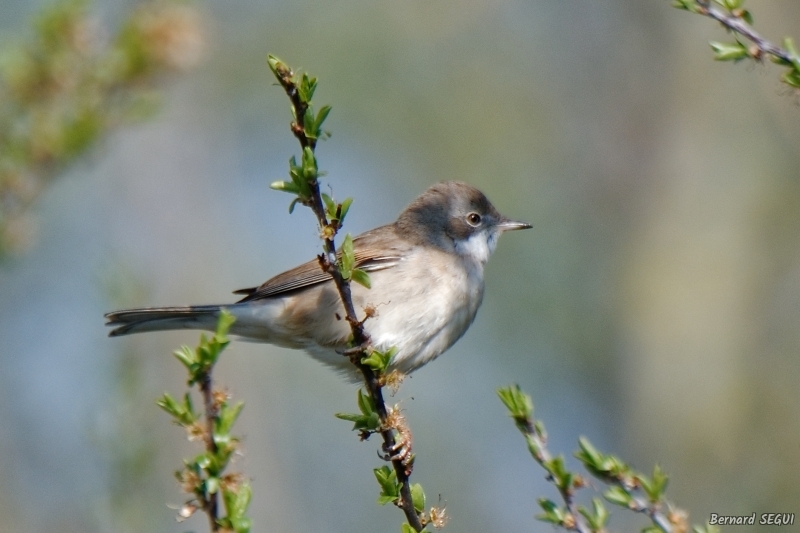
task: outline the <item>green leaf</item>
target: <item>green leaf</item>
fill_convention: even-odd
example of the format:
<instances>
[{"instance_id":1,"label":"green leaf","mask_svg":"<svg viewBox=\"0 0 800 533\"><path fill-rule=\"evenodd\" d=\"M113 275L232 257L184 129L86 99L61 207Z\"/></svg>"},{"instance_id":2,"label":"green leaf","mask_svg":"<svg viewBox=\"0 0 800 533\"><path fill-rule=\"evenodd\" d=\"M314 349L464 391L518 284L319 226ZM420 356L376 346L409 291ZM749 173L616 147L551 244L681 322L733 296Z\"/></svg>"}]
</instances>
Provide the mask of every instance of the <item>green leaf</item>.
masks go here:
<instances>
[{"instance_id":1,"label":"green leaf","mask_svg":"<svg viewBox=\"0 0 800 533\"><path fill-rule=\"evenodd\" d=\"M538 420L533 420L533 426L536 434L540 435L541 439L546 440L547 438L547 432L544 426L542 421Z\"/></svg>"},{"instance_id":2,"label":"green leaf","mask_svg":"<svg viewBox=\"0 0 800 533\"><path fill-rule=\"evenodd\" d=\"M219 479L216 477L211 477L206 480L205 485L207 494L215 494L219 491L220 485Z\"/></svg>"},{"instance_id":3,"label":"green leaf","mask_svg":"<svg viewBox=\"0 0 800 533\"><path fill-rule=\"evenodd\" d=\"M340 272L343 278L348 280L351 278L355 261L353 241L351 236L348 232L345 237L341 246L340 268Z\"/></svg>"},{"instance_id":4,"label":"green leaf","mask_svg":"<svg viewBox=\"0 0 800 533\"><path fill-rule=\"evenodd\" d=\"M630 494L621 487L616 485L611 487L603 494L606 499L612 503L628 508L633 498Z\"/></svg>"},{"instance_id":5,"label":"green leaf","mask_svg":"<svg viewBox=\"0 0 800 533\"><path fill-rule=\"evenodd\" d=\"M592 471L604 471L603 465L604 457L591 443L586 437L581 436L579 439L579 445L581 450L574 455L588 468Z\"/></svg>"},{"instance_id":6,"label":"green leaf","mask_svg":"<svg viewBox=\"0 0 800 533\"><path fill-rule=\"evenodd\" d=\"M310 103L316 88L317 84L317 79L309 76L305 72L301 78L300 82L298 85L298 94L303 102L307 104Z\"/></svg>"},{"instance_id":7,"label":"green leaf","mask_svg":"<svg viewBox=\"0 0 800 533\"><path fill-rule=\"evenodd\" d=\"M289 214L292 214L294 209L297 204L301 202L300 198L296 198L292 200L292 201L289 205Z\"/></svg>"},{"instance_id":8,"label":"green leaf","mask_svg":"<svg viewBox=\"0 0 800 533\"><path fill-rule=\"evenodd\" d=\"M411 485L410 489L412 500L413 505L416 511L420 513L424 511L426 502L426 498L421 484L417 483Z\"/></svg>"},{"instance_id":9,"label":"green leaf","mask_svg":"<svg viewBox=\"0 0 800 533\"><path fill-rule=\"evenodd\" d=\"M310 147L306 146L303 151L302 164L303 174L306 182L313 182L318 177L318 171L317 162L313 151Z\"/></svg>"},{"instance_id":10,"label":"green leaf","mask_svg":"<svg viewBox=\"0 0 800 533\"><path fill-rule=\"evenodd\" d=\"M541 498L537 501L545 513L536 516L537 519L546 522L552 523L556 525L560 525L563 524L565 517L565 512L551 500L545 498Z\"/></svg>"},{"instance_id":11,"label":"green leaf","mask_svg":"<svg viewBox=\"0 0 800 533\"><path fill-rule=\"evenodd\" d=\"M226 347L230 343L227 334L231 326L235 321L235 317L228 311L224 309L219 314L216 331L211 339L207 339L205 335L201 335L201 341L196 351L198 363L205 372L216 362L220 354ZM199 378L199 374L192 377L192 382Z\"/></svg>"},{"instance_id":12,"label":"green leaf","mask_svg":"<svg viewBox=\"0 0 800 533\"><path fill-rule=\"evenodd\" d=\"M403 523L401 526L401 533L417 533L415 529L410 525L407 523Z\"/></svg>"},{"instance_id":13,"label":"green leaf","mask_svg":"<svg viewBox=\"0 0 800 533\"><path fill-rule=\"evenodd\" d=\"M731 43L725 43L710 41L709 43L714 53L714 59L718 61L738 61L747 58L749 54L747 48L739 42Z\"/></svg>"},{"instance_id":14,"label":"green leaf","mask_svg":"<svg viewBox=\"0 0 800 533\"><path fill-rule=\"evenodd\" d=\"M392 359L397 352L397 347L392 347L385 352L373 349L367 357L362 358L361 362L376 371L381 373L385 372L391 362Z\"/></svg>"},{"instance_id":15,"label":"green leaf","mask_svg":"<svg viewBox=\"0 0 800 533\"><path fill-rule=\"evenodd\" d=\"M360 388L357 394L357 401L359 408L363 414L367 415L375 413L375 407L374 403L372 399L369 395L364 393Z\"/></svg>"},{"instance_id":16,"label":"green leaf","mask_svg":"<svg viewBox=\"0 0 800 533\"><path fill-rule=\"evenodd\" d=\"M236 319L232 313L226 309L222 309L219 316L215 335L217 344L228 344L228 340L227 335L231 327L236 320Z\"/></svg>"},{"instance_id":17,"label":"green leaf","mask_svg":"<svg viewBox=\"0 0 800 533\"><path fill-rule=\"evenodd\" d=\"M574 455L579 459L592 474L604 480L616 480L620 481L631 476L630 467L618 458L612 455L605 455L597 450L585 437L580 437L579 442L581 450Z\"/></svg>"},{"instance_id":18,"label":"green leaf","mask_svg":"<svg viewBox=\"0 0 800 533\"><path fill-rule=\"evenodd\" d=\"M213 438L214 442L217 446L218 450L221 450L220 455L219 455L221 459L226 459L225 455L227 450L230 449L230 444L238 439L233 438L228 432L224 432L214 431Z\"/></svg>"},{"instance_id":19,"label":"green leaf","mask_svg":"<svg viewBox=\"0 0 800 533\"><path fill-rule=\"evenodd\" d=\"M321 197L325 206L327 212L330 218L335 218L336 211L337 209L336 204L332 198L326 193L321 193Z\"/></svg>"},{"instance_id":20,"label":"green leaf","mask_svg":"<svg viewBox=\"0 0 800 533\"><path fill-rule=\"evenodd\" d=\"M196 456L192 463L197 470L207 470L212 467L215 461L211 455L207 452L205 452Z\"/></svg>"},{"instance_id":21,"label":"green leaf","mask_svg":"<svg viewBox=\"0 0 800 533\"><path fill-rule=\"evenodd\" d=\"M673 0L672 6L676 8L686 10L695 13L699 13L700 7L695 0Z\"/></svg>"},{"instance_id":22,"label":"green leaf","mask_svg":"<svg viewBox=\"0 0 800 533\"><path fill-rule=\"evenodd\" d=\"M586 519L590 527L593 532L598 532L604 529L604 526L607 521L609 515L607 510L599 498L592 498L593 508L592 513L583 507L579 507L579 511Z\"/></svg>"},{"instance_id":23,"label":"green leaf","mask_svg":"<svg viewBox=\"0 0 800 533\"><path fill-rule=\"evenodd\" d=\"M278 180L280 181L275 181L270 184L271 189L289 193L296 194L300 191L299 187L295 184L291 182L282 181Z\"/></svg>"},{"instance_id":24,"label":"green leaf","mask_svg":"<svg viewBox=\"0 0 800 533\"><path fill-rule=\"evenodd\" d=\"M324 105L320 110L316 117L314 123L315 135L319 137L320 130L322 125L328 116L332 108L328 105Z\"/></svg>"},{"instance_id":25,"label":"green leaf","mask_svg":"<svg viewBox=\"0 0 800 533\"><path fill-rule=\"evenodd\" d=\"M387 464L379 468L373 469L374 474L380 486L384 489L388 487L396 485L396 472L391 468Z\"/></svg>"},{"instance_id":26,"label":"green leaf","mask_svg":"<svg viewBox=\"0 0 800 533\"><path fill-rule=\"evenodd\" d=\"M374 431L380 428L380 418L378 414L375 410L374 404L371 398L359 388L357 399L358 404L361 414L343 413L336 413L334 417L344 420L349 421L354 423L353 430L361 430Z\"/></svg>"},{"instance_id":27,"label":"green leaf","mask_svg":"<svg viewBox=\"0 0 800 533\"><path fill-rule=\"evenodd\" d=\"M722 4L721 5L729 10L733 10L738 8L742 6L743 0L723 0Z\"/></svg>"},{"instance_id":28,"label":"green leaf","mask_svg":"<svg viewBox=\"0 0 800 533\"><path fill-rule=\"evenodd\" d=\"M237 519L230 521L235 533L250 533L252 523L250 519L245 517L246 518Z\"/></svg>"},{"instance_id":29,"label":"green leaf","mask_svg":"<svg viewBox=\"0 0 800 533\"><path fill-rule=\"evenodd\" d=\"M799 56L793 40L791 37L786 37L784 40L784 46L789 53L791 59L791 63L795 70L793 71L800 72L800 56Z\"/></svg>"},{"instance_id":30,"label":"green leaf","mask_svg":"<svg viewBox=\"0 0 800 533\"><path fill-rule=\"evenodd\" d=\"M388 503L392 503L397 500L397 497L395 497L384 495L379 495L378 500L377 498L377 503L382 506L388 504Z\"/></svg>"},{"instance_id":31,"label":"green leaf","mask_svg":"<svg viewBox=\"0 0 800 533\"><path fill-rule=\"evenodd\" d=\"M191 417L190 423L195 421L198 417L194 411L192 402L190 392L187 391L184 396L184 405L183 405L185 412L189 414Z\"/></svg>"},{"instance_id":32,"label":"green leaf","mask_svg":"<svg viewBox=\"0 0 800 533\"><path fill-rule=\"evenodd\" d=\"M312 139L317 139L317 132L315 129L314 112L313 107L309 105L306 109L304 113L303 122L304 128L304 132L307 138Z\"/></svg>"},{"instance_id":33,"label":"green leaf","mask_svg":"<svg viewBox=\"0 0 800 533\"><path fill-rule=\"evenodd\" d=\"M543 467L551 474L557 487L562 490L568 490L571 488L574 477L573 473L567 470L563 456L561 455L543 463Z\"/></svg>"},{"instance_id":34,"label":"green leaf","mask_svg":"<svg viewBox=\"0 0 800 533\"><path fill-rule=\"evenodd\" d=\"M268 55L267 59L268 65L270 69L276 77L279 81L285 75L291 72L288 66L279 59L272 55Z\"/></svg>"},{"instance_id":35,"label":"green leaf","mask_svg":"<svg viewBox=\"0 0 800 533\"><path fill-rule=\"evenodd\" d=\"M541 443L535 436L528 433L524 431L524 437L526 441L527 446L531 454L537 461L541 459L543 451Z\"/></svg>"},{"instance_id":36,"label":"green leaf","mask_svg":"<svg viewBox=\"0 0 800 533\"><path fill-rule=\"evenodd\" d=\"M352 422L357 422L363 419L364 415L360 414L350 413L335 413L334 416L339 419Z\"/></svg>"},{"instance_id":37,"label":"green leaf","mask_svg":"<svg viewBox=\"0 0 800 533\"><path fill-rule=\"evenodd\" d=\"M796 88L800 88L800 72L796 70L791 69L784 73L781 78L783 82L792 87Z\"/></svg>"},{"instance_id":38,"label":"green leaf","mask_svg":"<svg viewBox=\"0 0 800 533\"><path fill-rule=\"evenodd\" d=\"M186 415L186 411L183 405L178 402L168 393L165 393L156 403L159 407L182 423L186 423L184 421Z\"/></svg>"},{"instance_id":39,"label":"green leaf","mask_svg":"<svg viewBox=\"0 0 800 533\"><path fill-rule=\"evenodd\" d=\"M515 385L498 389L497 393L501 400L509 411L509 415L516 419L529 419L533 413L533 404L530 396L521 391L519 385Z\"/></svg>"},{"instance_id":40,"label":"green leaf","mask_svg":"<svg viewBox=\"0 0 800 533\"><path fill-rule=\"evenodd\" d=\"M652 478L648 478L642 475L637 476L643 489L647 495L649 500L654 503L660 500L666 488L668 481L668 477L657 463L654 468Z\"/></svg>"},{"instance_id":41,"label":"green leaf","mask_svg":"<svg viewBox=\"0 0 800 533\"><path fill-rule=\"evenodd\" d=\"M750 25L753 25L754 21L752 14L749 10L741 10L740 17L746 22Z\"/></svg>"},{"instance_id":42,"label":"green leaf","mask_svg":"<svg viewBox=\"0 0 800 533\"><path fill-rule=\"evenodd\" d=\"M396 471L385 465L381 467L373 470L375 476L381 488L381 492L378 501L380 505L397 501L400 496L400 485L397 480Z\"/></svg>"},{"instance_id":43,"label":"green leaf","mask_svg":"<svg viewBox=\"0 0 800 533\"><path fill-rule=\"evenodd\" d=\"M347 197L340 205L339 220L340 224L343 223L346 216L353 201L353 198Z\"/></svg>"},{"instance_id":44,"label":"green leaf","mask_svg":"<svg viewBox=\"0 0 800 533\"><path fill-rule=\"evenodd\" d=\"M363 286L368 289L372 288L371 287L371 281L369 276L364 270L356 268L351 273L351 280Z\"/></svg>"},{"instance_id":45,"label":"green leaf","mask_svg":"<svg viewBox=\"0 0 800 533\"><path fill-rule=\"evenodd\" d=\"M228 433L237 419L241 411L244 406L244 402L240 402L231 407L229 406L222 407L217 423L217 432L222 433Z\"/></svg>"},{"instance_id":46,"label":"green leaf","mask_svg":"<svg viewBox=\"0 0 800 533\"><path fill-rule=\"evenodd\" d=\"M187 369L191 369L197 362L196 352L184 344L180 349L173 352L173 354Z\"/></svg>"},{"instance_id":47,"label":"green leaf","mask_svg":"<svg viewBox=\"0 0 800 533\"><path fill-rule=\"evenodd\" d=\"M246 512L251 500L252 492L250 485L245 482L240 485L237 492L235 502L232 509L228 510L228 514L236 518L242 518Z\"/></svg>"}]
</instances>

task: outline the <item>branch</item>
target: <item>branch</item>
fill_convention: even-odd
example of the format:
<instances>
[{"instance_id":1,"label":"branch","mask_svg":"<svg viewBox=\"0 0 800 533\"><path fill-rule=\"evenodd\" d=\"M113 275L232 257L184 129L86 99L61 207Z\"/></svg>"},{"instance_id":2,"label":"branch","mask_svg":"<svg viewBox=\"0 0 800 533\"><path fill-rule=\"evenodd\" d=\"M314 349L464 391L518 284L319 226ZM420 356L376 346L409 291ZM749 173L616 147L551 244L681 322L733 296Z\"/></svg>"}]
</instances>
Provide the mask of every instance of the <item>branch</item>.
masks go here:
<instances>
[{"instance_id":1,"label":"branch","mask_svg":"<svg viewBox=\"0 0 800 533\"><path fill-rule=\"evenodd\" d=\"M519 387L509 387L498 390L498 395L509 410L509 414L514 420L517 427L526 439L530 453L537 463L547 471L547 480L555 485L565 504L566 512L549 500L542 499L538 501L546 513L537 518L559 525L565 529L582 533L592 533L601 529L605 520L600 521L599 528L593 528L588 525L574 501L574 493L576 489L581 488L584 484L583 478L575 475L565 469L563 455L553 458L546 446L547 436L542 424L532 419L533 407L530 397L522 393Z\"/></svg>"},{"instance_id":2,"label":"branch","mask_svg":"<svg viewBox=\"0 0 800 533\"><path fill-rule=\"evenodd\" d=\"M398 441L394 432L399 426L391 420L394 410L387 409L382 392L383 382L381 373L363 361L375 352L371 346L371 340L364 327L364 321L358 320L352 300L350 279L369 285L368 277L362 272L345 263L349 260L352 264L352 241L350 241L350 258L347 253L348 235L345 239L341 261L337 259L335 240L350 201L337 205L324 199L319 187L319 174L314 153L317 141L323 134L321 126L330 110L328 106L323 107L315 117L310 101L316 86L316 79L304 74L300 77L285 64L273 56L269 56L268 64L290 100L294 119L289 128L298 140L303 151L301 166L292 157L290 172L293 182L277 182L272 185L276 189L294 193L297 197L290 207L290 213L296 202L310 207L317 219L325 252L318 257L320 268L331 276L345 309L345 318L351 327L354 348L345 354L362 374L367 392L380 423L378 430L361 431L365 439L372 432L379 432L383 440L383 449L387 452L386 459L391 461L399 488L399 495L393 502L403 510L409 525L419 533L428 521L422 511L417 512L409 478L413 467L413 456L400 454L389 456L407 444L403 438Z\"/></svg>"},{"instance_id":3,"label":"branch","mask_svg":"<svg viewBox=\"0 0 800 533\"><path fill-rule=\"evenodd\" d=\"M748 12L738 8L726 13L712 5L710 1L696 0L700 8L699 13L720 22L726 28L745 37L756 45L760 52L752 54L755 56L764 53L780 59L788 63L792 62L794 58L789 51L773 44L764 38L753 29L745 20Z\"/></svg>"},{"instance_id":4,"label":"branch","mask_svg":"<svg viewBox=\"0 0 800 533\"><path fill-rule=\"evenodd\" d=\"M525 437L531 454L539 465L547 471L547 479L556 486L564 502L564 508L544 497L538 501L545 513L536 517L568 530L583 533L606 533L605 523L610 515L599 498L592 498L593 509L589 510L574 503L574 492L589 485L581 475L568 471L565 466L563 456L553 458L546 447L546 433L542 422L533 418L533 406L531 398L516 385L499 389L498 394L508 410L517 427ZM669 476L656 464L651 477L637 472L614 455L600 453L585 437L579 439L580 451L575 454L592 476L611 487L602 494L606 500L629 510L647 515L654 524L642 530L649 533L686 533L689 529L687 513L672 505L664 496ZM707 525L693 527L694 533L719 533L715 526Z\"/></svg>"},{"instance_id":5,"label":"branch","mask_svg":"<svg viewBox=\"0 0 800 533\"><path fill-rule=\"evenodd\" d=\"M213 456L218 453L218 449L214 439L214 423L219 410L214 401L213 394L211 368L200 373L198 385L203 398L206 424L204 439L207 452ZM213 493L208 497L202 499L203 508L208 516L210 524L210 531L215 533L219 531L218 518L218 503L217 494Z\"/></svg>"},{"instance_id":6,"label":"branch","mask_svg":"<svg viewBox=\"0 0 800 533\"><path fill-rule=\"evenodd\" d=\"M205 447L205 452L190 460L184 460L184 468L175 474L183 490L193 497L179 509L178 521L186 520L199 509L207 514L211 533L229 532L238 533L250 533L251 522L246 513L251 497L251 490L248 482L238 473L225 474L225 470L238 449L239 439L229 434L243 407L242 401L229 406L229 395L223 391L213 389L212 372L220 354L229 343L227 333L235 318L224 310L220 316L215 334L209 340L202 334L200 344L195 350L185 346L173 354L185 366L189 375L188 386L197 385L203 398L204 414L195 413L189 392L185 392L183 401L178 401L166 392L156 404L173 417L175 423L185 428L190 440L203 440ZM221 494L226 514L222 517L218 501Z\"/></svg>"},{"instance_id":7,"label":"branch","mask_svg":"<svg viewBox=\"0 0 800 533\"><path fill-rule=\"evenodd\" d=\"M0 68L0 220L0 257L21 253L34 239L31 208L54 179L69 165L88 152L118 127L152 115L158 109L158 86L166 74L191 69L202 57L205 38L201 16L196 9L178 0L140 2L125 18L120 28L113 34L94 23L85 1L58 0L36 14L34 37L23 45L2 44Z\"/></svg>"},{"instance_id":8,"label":"branch","mask_svg":"<svg viewBox=\"0 0 800 533\"><path fill-rule=\"evenodd\" d=\"M765 55L770 56L773 62L789 68L782 77L782 81L791 87L800 88L800 59L792 39L788 37L784 39L784 47L777 46L763 37L752 28L753 17L750 12L742 7L744 0L714 0L722 9L714 6L711 0L673 0L674 7L702 15L710 18L719 22L729 31L748 40L753 44L747 47L737 39L734 43L709 42L718 61L737 61L748 58L761 62Z\"/></svg>"}]
</instances>

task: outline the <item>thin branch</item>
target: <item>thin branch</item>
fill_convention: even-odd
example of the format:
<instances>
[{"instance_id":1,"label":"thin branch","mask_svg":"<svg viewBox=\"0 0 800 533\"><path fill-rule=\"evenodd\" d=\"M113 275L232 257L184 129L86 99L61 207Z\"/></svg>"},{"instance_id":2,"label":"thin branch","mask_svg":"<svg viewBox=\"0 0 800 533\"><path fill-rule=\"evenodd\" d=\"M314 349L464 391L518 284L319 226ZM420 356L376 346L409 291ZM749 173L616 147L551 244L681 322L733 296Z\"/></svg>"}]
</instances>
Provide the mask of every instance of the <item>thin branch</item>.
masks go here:
<instances>
[{"instance_id":1,"label":"thin branch","mask_svg":"<svg viewBox=\"0 0 800 533\"><path fill-rule=\"evenodd\" d=\"M653 523L654 523L665 532L668 533L675 531L674 527L675 525L672 520L658 508L657 504L651 504L641 497L633 497L629 506L630 509L635 512L641 513L649 517Z\"/></svg>"},{"instance_id":2,"label":"thin branch","mask_svg":"<svg viewBox=\"0 0 800 533\"><path fill-rule=\"evenodd\" d=\"M540 429L536 427L531 418L528 417L523 420L517 420L518 427L528 440L533 442L533 446L530 446L532 455L538 464L543 467L546 471L550 472L549 464L552 462L553 458L546 446L546 437ZM565 524L562 526L569 530L577 531L580 533L592 533L591 529L583 517L578 510L574 500L573 485L566 487L557 482L552 474L549 474L547 479L555 484L573 520L573 524Z\"/></svg>"},{"instance_id":3,"label":"thin branch","mask_svg":"<svg viewBox=\"0 0 800 533\"><path fill-rule=\"evenodd\" d=\"M175 473L183 491L193 496L180 508L177 519L182 522L200 509L208 515L211 532L249 533L252 524L246 514L251 498L251 489L248 481L237 473L224 473L239 444L239 439L229 433L243 407L242 401L229 406L227 392L213 389L212 370L220 354L229 343L227 333L235 318L224 310L220 315L215 333L209 340L204 334L195 350L185 346L173 353L189 372L188 387L198 386L203 400L204 413L195 412L189 390L180 402L166 392L156 404L173 417L174 421L185 429L190 440L203 440L205 452L192 459L184 459L184 468ZM220 505L220 493L225 506Z\"/></svg>"},{"instance_id":4,"label":"thin branch","mask_svg":"<svg viewBox=\"0 0 800 533\"><path fill-rule=\"evenodd\" d=\"M211 367L207 371L203 371L198 382L198 386L202 394L204 405L206 428L204 438L207 451L214 455L218 452L217 446L214 440L214 430L215 420L218 415L218 407L214 399L212 386ZM209 518L210 528L211 533L215 533L219 531L218 518L218 500L217 493L215 492L202 498L202 506Z\"/></svg>"},{"instance_id":5,"label":"thin branch","mask_svg":"<svg viewBox=\"0 0 800 533\"><path fill-rule=\"evenodd\" d=\"M343 277L337 264L336 251L334 237L339 228L328 219L320 192L318 179L310 182L311 190L309 206L316 216L322 235L325 253L318 257L321 268L331 276L339 294L345 310L345 317L351 328L354 346L358 348L349 354L349 358L362 374L368 394L372 399L381 421L380 433L384 441L383 450L396 450L397 443L394 432L387 423L388 413L382 394L382 386L375 372L368 366L361 363L361 359L369 355L371 340L363 325L363 321L358 320L352 299L350 280ZM315 149L316 139L306 136L305 118L308 105L301 97L294 79L294 73L282 63L278 63L275 70L279 82L290 99L293 107L295 120L290 125L292 131L299 141L302 148ZM409 479L413 464L399 458L391 460L400 486L400 499L396 505L403 510L409 524L418 532L424 528L420 516L414 508L411 493L411 485ZM327 228L333 228L331 232L323 231Z\"/></svg>"},{"instance_id":6,"label":"thin branch","mask_svg":"<svg viewBox=\"0 0 800 533\"><path fill-rule=\"evenodd\" d=\"M710 0L695 0L698 7L698 13L713 19L721 23L727 29L743 36L755 44L760 52L768 54L785 62L791 64L795 59L789 51L772 43L764 38L751 27L735 10L731 13L727 13L712 5ZM756 60L755 54L752 54Z\"/></svg>"}]
</instances>

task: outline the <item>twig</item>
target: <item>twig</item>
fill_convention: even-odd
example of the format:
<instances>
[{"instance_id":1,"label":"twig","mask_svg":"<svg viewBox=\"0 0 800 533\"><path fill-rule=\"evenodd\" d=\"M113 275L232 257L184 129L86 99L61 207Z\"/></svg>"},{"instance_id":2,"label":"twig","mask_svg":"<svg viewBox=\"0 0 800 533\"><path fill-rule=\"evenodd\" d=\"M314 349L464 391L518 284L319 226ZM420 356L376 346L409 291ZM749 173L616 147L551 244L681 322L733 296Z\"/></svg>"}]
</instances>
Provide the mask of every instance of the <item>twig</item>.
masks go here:
<instances>
[{"instance_id":1,"label":"twig","mask_svg":"<svg viewBox=\"0 0 800 533\"><path fill-rule=\"evenodd\" d=\"M543 467L548 473L547 479L555 484L572 518L572 523L563 524L566 529L577 531L580 533L592 533L588 525L579 512L574 501L574 490L575 486L572 484L562 484L552 475L550 465L552 464L553 458L546 446L546 436L541 429L536 427L531 418L528 418L523 421L518 421L518 427L528 440L533 442L533 446L530 446L532 455L539 465Z\"/></svg>"},{"instance_id":2,"label":"twig","mask_svg":"<svg viewBox=\"0 0 800 533\"><path fill-rule=\"evenodd\" d=\"M338 266L334 238L339 228L337 223L328 219L320 192L318 179L309 180L310 194L306 203L312 210L316 217L321 230L325 253L318 257L322 270L330 275L337 289L345 310L345 317L351 328L354 346L358 348L348 354L351 361L362 373L367 391L373 402L381 421L380 433L384 441L383 450L394 450L397 445L393 429L387 424L388 412L382 394L382 386L375 372L360 361L369 354L371 340L363 325L363 321L358 320L352 300L350 280L344 278ZM307 137L305 120L308 103L301 97L292 69L277 60L272 66L278 80L288 96L294 109L294 120L289 127L300 143L302 150L308 148L313 152L316 146L316 139ZM409 525L419 532L425 527L413 504L409 478L414 464L395 457L391 461L400 485L400 500L395 504L403 510ZM326 231L329 227L333 231Z\"/></svg>"},{"instance_id":3,"label":"twig","mask_svg":"<svg viewBox=\"0 0 800 533\"><path fill-rule=\"evenodd\" d=\"M546 446L546 433L542 422L533 418L533 403L530 396L515 385L496 390L519 430L526 439L530 453L536 461L547 473L547 479L556 486L566 506L561 507L551 500L543 498L538 501L545 513L536 517L568 530L583 533L605 533L605 523L609 514L599 498L593 498L593 511L576 504L574 500L575 491L587 486L587 482L581 475L567 470L563 456L552 457ZM672 505L664 496L668 478L659 465L655 466L651 477L637 472L615 456L599 452L584 436L579 439L580 451L575 454L593 477L610 486L603 494L605 499L628 510L646 515L655 524L646 531L657 529L666 533L685 533L689 527L686 513ZM694 531L710 533L712 529L695 527Z\"/></svg>"},{"instance_id":4,"label":"twig","mask_svg":"<svg viewBox=\"0 0 800 533\"><path fill-rule=\"evenodd\" d=\"M673 7L702 15L717 21L736 36L734 43L714 42L709 42L714 54L715 60L737 62L744 59L752 59L759 62L763 62L765 56L770 56L773 62L787 69L781 77L781 81L795 89L800 89L800 55L791 37L785 37L782 48L773 44L759 35L752 27L753 19L751 13L742 7L744 0L713 0L725 9L720 9L712 4L711 0L672 0ZM739 35L753 43L748 46L740 40Z\"/></svg>"},{"instance_id":5,"label":"twig","mask_svg":"<svg viewBox=\"0 0 800 533\"><path fill-rule=\"evenodd\" d=\"M664 531L668 533L672 532L674 529L674 525L670 519L653 505L648 505L646 501L642 498L635 498L630 506L633 511L642 513L648 516L652 521L654 523Z\"/></svg>"},{"instance_id":6,"label":"twig","mask_svg":"<svg viewBox=\"0 0 800 533\"><path fill-rule=\"evenodd\" d=\"M753 29L735 10L729 14L712 5L710 0L695 0L696 4L698 8L697 12L702 15L707 16L721 23L727 29L745 37L756 45L760 53L766 53L787 63L791 64L795 58L788 50L773 44L764 38ZM755 59L759 59L759 54L751 54Z\"/></svg>"},{"instance_id":7,"label":"twig","mask_svg":"<svg viewBox=\"0 0 800 533\"><path fill-rule=\"evenodd\" d=\"M199 346L194 349L185 346L173 353L189 372L188 387L198 386L203 400L204 413L195 412L189 390L185 393L182 401L178 401L167 392L156 403L173 418L175 423L185 428L190 440L203 440L205 451L192 459L184 459L184 468L175 474L181 486L182 490L193 497L179 509L178 521L186 520L199 509L208 515L211 532L249 533L252 524L246 514L251 497L249 482L239 473L224 473L239 445L239 438L229 434L243 407L243 401L230 406L228 393L213 389L212 372L220 354L230 342L226 336L235 317L224 310L220 315L215 333L210 339L202 334Z\"/></svg>"},{"instance_id":8,"label":"twig","mask_svg":"<svg viewBox=\"0 0 800 533\"><path fill-rule=\"evenodd\" d=\"M213 397L211 366L207 370L203 371L199 377L198 386L201 392L203 398L205 415L206 427L204 438L206 449L211 455L216 455L218 451L217 446L214 440L214 422L218 414L218 407ZM217 492L203 496L201 504L208 517L210 525L210 532L215 533L219 532L218 518L218 501Z\"/></svg>"},{"instance_id":9,"label":"twig","mask_svg":"<svg viewBox=\"0 0 800 533\"><path fill-rule=\"evenodd\" d=\"M527 442L529 451L534 459L548 474L546 478L556 486L565 504L567 513L555 508L555 504L547 500L540 500L540 504L545 511L545 515L540 519L551 522L568 530L577 531L581 533L591 533L597 529L589 526L574 501L574 491L586 485L582 478L566 470L562 455L554 459L546 447L547 438L543 425L533 419L533 404L530 396L524 394L518 386L499 388L497 392L501 400L506 406L519 431L523 434Z\"/></svg>"}]
</instances>

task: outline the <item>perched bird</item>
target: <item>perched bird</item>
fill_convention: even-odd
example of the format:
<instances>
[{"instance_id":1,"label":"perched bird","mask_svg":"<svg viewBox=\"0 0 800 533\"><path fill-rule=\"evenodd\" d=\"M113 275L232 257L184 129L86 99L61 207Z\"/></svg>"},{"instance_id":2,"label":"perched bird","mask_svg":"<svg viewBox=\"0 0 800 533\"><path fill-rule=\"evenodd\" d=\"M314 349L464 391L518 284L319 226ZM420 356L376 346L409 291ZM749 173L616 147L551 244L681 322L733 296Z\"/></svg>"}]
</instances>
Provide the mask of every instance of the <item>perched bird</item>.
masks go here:
<instances>
[{"instance_id":1,"label":"perched bird","mask_svg":"<svg viewBox=\"0 0 800 533\"><path fill-rule=\"evenodd\" d=\"M481 191L464 183L452 181L435 184L423 193L401 212L396 222L366 232L353 239L356 266L370 274L371 290L355 283L351 285L353 303L361 320L368 306L376 311L364 324L374 347L381 350L397 349L389 368L409 373L446 351L463 335L474 319L483 297L485 265L495 249L499 236L506 231L530 228L529 224L511 220L500 214ZM246 340L305 350L315 358L351 376L356 376L348 358L342 355L351 332L339 295L332 280L315 259L274 277L258 287L234 291L246 296L232 304L143 308L115 311L105 315L112 336L160 330L197 329L214 331L220 311L226 309L237 318L229 332Z\"/></svg>"}]
</instances>

